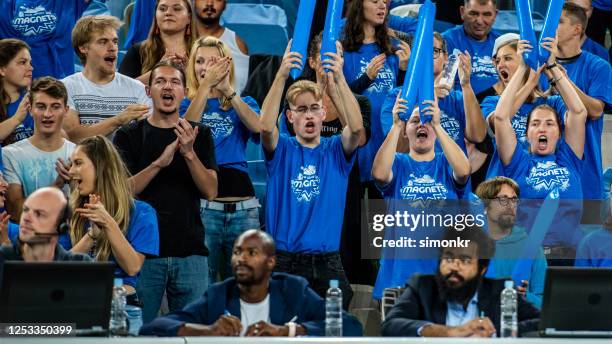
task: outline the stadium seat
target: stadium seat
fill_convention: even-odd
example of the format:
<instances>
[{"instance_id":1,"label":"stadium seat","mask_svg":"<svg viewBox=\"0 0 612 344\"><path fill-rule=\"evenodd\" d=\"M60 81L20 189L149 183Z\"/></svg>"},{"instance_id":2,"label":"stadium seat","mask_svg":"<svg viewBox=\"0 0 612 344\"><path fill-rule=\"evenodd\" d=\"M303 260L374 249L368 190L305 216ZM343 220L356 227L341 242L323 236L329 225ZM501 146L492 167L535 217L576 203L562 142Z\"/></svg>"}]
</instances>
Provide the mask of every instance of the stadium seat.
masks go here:
<instances>
[{"instance_id":1,"label":"stadium seat","mask_svg":"<svg viewBox=\"0 0 612 344\"><path fill-rule=\"evenodd\" d=\"M260 224L264 225L265 219L266 190L266 185L267 173L264 160L252 160L247 162L248 166L248 173L250 177L255 191L255 195L259 200L261 207L259 210L260 220Z\"/></svg>"},{"instance_id":2,"label":"stadium seat","mask_svg":"<svg viewBox=\"0 0 612 344\"><path fill-rule=\"evenodd\" d=\"M249 54L259 54L282 55L288 42L287 21L287 17L284 10L280 7L273 4L251 3L228 3L222 17L222 25L226 26L237 33L246 43L249 48Z\"/></svg>"}]
</instances>

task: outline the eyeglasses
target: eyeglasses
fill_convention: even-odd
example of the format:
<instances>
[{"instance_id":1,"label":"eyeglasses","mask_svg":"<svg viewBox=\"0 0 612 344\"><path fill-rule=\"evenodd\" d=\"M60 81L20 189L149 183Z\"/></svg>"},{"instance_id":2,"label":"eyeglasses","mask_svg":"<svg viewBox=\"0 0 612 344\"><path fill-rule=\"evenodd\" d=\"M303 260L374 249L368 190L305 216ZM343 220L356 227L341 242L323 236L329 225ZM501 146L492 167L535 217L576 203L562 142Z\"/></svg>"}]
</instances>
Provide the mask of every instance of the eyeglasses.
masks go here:
<instances>
[{"instance_id":1,"label":"eyeglasses","mask_svg":"<svg viewBox=\"0 0 612 344\"><path fill-rule=\"evenodd\" d=\"M469 256L462 256L456 257L452 255L448 254L446 254L441 257L441 261L445 263L450 265L456 263L454 262L458 262L460 267L466 267L470 265L471 265L473 258Z\"/></svg>"},{"instance_id":2,"label":"eyeglasses","mask_svg":"<svg viewBox=\"0 0 612 344\"><path fill-rule=\"evenodd\" d=\"M318 115L322 112L322 107L318 105L314 105L309 108L305 106L301 106L295 109L290 109L291 111L296 113L299 115L304 115L308 113L309 112L314 115Z\"/></svg>"},{"instance_id":3,"label":"eyeglasses","mask_svg":"<svg viewBox=\"0 0 612 344\"><path fill-rule=\"evenodd\" d=\"M519 200L517 197L513 197L511 198L503 196L504 197L497 197L493 198L496 199L499 203L500 205L504 207L508 207L510 205L514 207L518 206Z\"/></svg>"},{"instance_id":4,"label":"eyeglasses","mask_svg":"<svg viewBox=\"0 0 612 344\"><path fill-rule=\"evenodd\" d=\"M442 52L444 52L444 50L439 48L434 48L433 51L433 58L435 59L439 58Z\"/></svg>"}]
</instances>

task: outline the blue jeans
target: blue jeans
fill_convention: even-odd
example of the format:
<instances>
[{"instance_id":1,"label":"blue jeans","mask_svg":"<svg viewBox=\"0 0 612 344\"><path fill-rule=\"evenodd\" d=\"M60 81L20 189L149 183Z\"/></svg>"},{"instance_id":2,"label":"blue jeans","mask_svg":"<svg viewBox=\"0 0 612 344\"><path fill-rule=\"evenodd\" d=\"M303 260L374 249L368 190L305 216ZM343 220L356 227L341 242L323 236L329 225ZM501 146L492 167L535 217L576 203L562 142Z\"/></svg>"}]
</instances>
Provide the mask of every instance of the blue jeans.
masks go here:
<instances>
[{"instance_id":1,"label":"blue jeans","mask_svg":"<svg viewBox=\"0 0 612 344\"><path fill-rule=\"evenodd\" d=\"M208 261L206 256L193 255L183 258L173 257L146 259L143 265L136 289L141 302L143 303L143 322L146 324L153 320L158 314L164 292L166 292L169 310L172 311L179 310L191 302L195 301L204 294L208 287Z\"/></svg>"},{"instance_id":2,"label":"blue jeans","mask_svg":"<svg viewBox=\"0 0 612 344\"><path fill-rule=\"evenodd\" d=\"M212 284L216 281L218 272L220 272L222 280L232 275L230 260L232 255L233 245L235 240L240 234L249 229L259 229L260 227L258 207L244 210L239 210L234 213L201 208L200 214L205 228L205 243L209 251L209 280ZM222 253L225 259L222 263L221 259Z\"/></svg>"}]
</instances>

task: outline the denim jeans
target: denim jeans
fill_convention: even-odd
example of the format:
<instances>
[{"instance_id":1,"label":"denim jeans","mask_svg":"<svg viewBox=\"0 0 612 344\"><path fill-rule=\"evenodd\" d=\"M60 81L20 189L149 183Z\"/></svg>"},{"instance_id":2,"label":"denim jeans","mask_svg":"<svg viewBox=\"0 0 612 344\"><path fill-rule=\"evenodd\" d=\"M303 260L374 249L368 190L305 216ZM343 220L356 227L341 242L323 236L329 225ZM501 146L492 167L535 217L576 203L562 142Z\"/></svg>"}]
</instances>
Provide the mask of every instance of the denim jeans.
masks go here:
<instances>
[{"instance_id":1,"label":"denim jeans","mask_svg":"<svg viewBox=\"0 0 612 344\"><path fill-rule=\"evenodd\" d=\"M130 336L138 336L139 331L143 324L142 310L140 307L132 305L126 305L125 312L127 316L128 328L128 332Z\"/></svg>"},{"instance_id":2,"label":"denim jeans","mask_svg":"<svg viewBox=\"0 0 612 344\"><path fill-rule=\"evenodd\" d=\"M145 324L153 320L158 314L164 292L166 292L169 310L172 311L179 310L191 302L196 300L204 294L208 287L208 265L206 256L193 255L183 258L173 257L146 259L143 265L136 289L141 302L143 303L143 321Z\"/></svg>"},{"instance_id":3,"label":"denim jeans","mask_svg":"<svg viewBox=\"0 0 612 344\"><path fill-rule=\"evenodd\" d=\"M222 280L232 276L231 266L230 262L232 254L233 246L235 240L240 234L249 229L259 229L260 227L258 208L254 208L230 212L201 208L200 213L205 229L205 243L209 251L209 282L214 283L217 279L219 272ZM222 254L224 259L222 260Z\"/></svg>"},{"instance_id":4,"label":"denim jeans","mask_svg":"<svg viewBox=\"0 0 612 344\"><path fill-rule=\"evenodd\" d=\"M347 310L353 295L353 292L344 271L339 253L307 254L293 253L277 251L276 258L277 263L275 269L276 272L283 272L300 276L305 278L308 282L310 287L319 295L324 299L329 288L329 281L336 278L339 282L339 287L342 291L343 300L343 308Z\"/></svg>"}]
</instances>

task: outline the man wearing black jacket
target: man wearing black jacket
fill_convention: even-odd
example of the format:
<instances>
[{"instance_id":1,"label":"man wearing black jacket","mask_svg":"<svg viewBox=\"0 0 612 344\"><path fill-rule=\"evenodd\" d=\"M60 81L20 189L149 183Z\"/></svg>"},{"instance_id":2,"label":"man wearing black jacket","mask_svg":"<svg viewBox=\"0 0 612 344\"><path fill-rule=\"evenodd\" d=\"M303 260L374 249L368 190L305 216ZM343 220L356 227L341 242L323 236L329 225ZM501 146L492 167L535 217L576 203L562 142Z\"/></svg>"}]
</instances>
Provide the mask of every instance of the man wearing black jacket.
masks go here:
<instances>
[{"instance_id":1,"label":"man wearing black jacket","mask_svg":"<svg viewBox=\"0 0 612 344\"><path fill-rule=\"evenodd\" d=\"M408 285L405 291L390 311L382 326L382 336L462 337L490 337L500 332L500 295L504 287L504 281L484 278L490 259L494 254L495 247L493 241L478 227L469 227L460 232L448 228L444 239L453 239L457 237L470 242L463 248L442 248L440 256L439 265L436 275L414 275ZM519 333L537 330L539 311L519 294L517 315L519 324Z\"/></svg>"}]
</instances>

